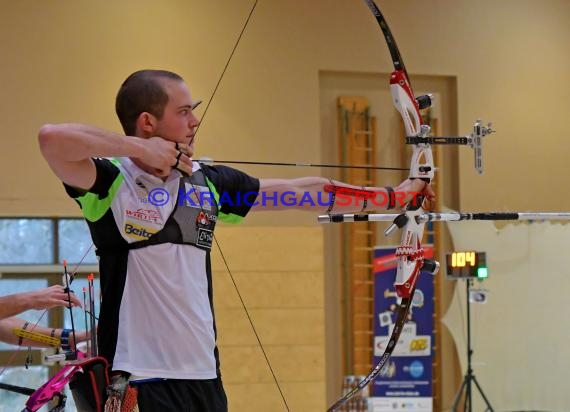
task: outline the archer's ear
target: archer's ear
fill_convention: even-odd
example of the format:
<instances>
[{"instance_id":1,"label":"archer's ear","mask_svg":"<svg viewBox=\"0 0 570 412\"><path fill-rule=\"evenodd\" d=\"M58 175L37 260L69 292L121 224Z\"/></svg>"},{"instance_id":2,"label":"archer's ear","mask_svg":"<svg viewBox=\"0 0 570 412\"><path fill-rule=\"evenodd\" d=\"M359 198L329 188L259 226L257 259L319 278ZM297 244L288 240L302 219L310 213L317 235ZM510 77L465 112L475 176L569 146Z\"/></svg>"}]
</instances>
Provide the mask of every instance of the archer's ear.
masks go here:
<instances>
[{"instance_id":1,"label":"archer's ear","mask_svg":"<svg viewBox=\"0 0 570 412\"><path fill-rule=\"evenodd\" d=\"M142 112L137 119L137 131L138 131L137 135L141 135L145 137L150 137L154 136L154 133L157 122L157 120L155 116L148 112Z\"/></svg>"}]
</instances>

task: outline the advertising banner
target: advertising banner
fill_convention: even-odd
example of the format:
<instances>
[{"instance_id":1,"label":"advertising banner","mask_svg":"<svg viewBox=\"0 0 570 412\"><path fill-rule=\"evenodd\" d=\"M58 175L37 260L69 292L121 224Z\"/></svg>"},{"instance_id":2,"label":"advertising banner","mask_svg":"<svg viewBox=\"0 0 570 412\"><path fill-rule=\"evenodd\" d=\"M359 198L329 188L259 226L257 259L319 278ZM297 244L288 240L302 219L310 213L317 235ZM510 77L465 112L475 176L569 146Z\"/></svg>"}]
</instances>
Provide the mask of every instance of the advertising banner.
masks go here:
<instances>
[{"instance_id":1,"label":"advertising banner","mask_svg":"<svg viewBox=\"0 0 570 412\"><path fill-rule=\"evenodd\" d=\"M373 412L432 412L432 349L434 345L433 336L433 312L434 276L423 271L419 276L407 322L391 357L381 373L371 385L372 407ZM376 247L374 254L375 289L374 308L374 364L377 364L388 343L396 317L399 301L394 288L397 260L394 247ZM429 245L423 247L426 258L433 258L433 247Z\"/></svg>"}]
</instances>

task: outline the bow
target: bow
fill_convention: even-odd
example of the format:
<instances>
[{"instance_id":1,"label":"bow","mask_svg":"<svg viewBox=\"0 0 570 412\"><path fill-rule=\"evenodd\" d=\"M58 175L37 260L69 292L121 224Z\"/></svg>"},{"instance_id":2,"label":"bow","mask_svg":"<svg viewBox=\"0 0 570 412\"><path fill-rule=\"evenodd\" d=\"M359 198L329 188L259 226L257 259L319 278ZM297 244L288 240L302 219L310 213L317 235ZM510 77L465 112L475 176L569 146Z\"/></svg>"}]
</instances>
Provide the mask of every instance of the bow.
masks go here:
<instances>
[{"instance_id":1,"label":"bow","mask_svg":"<svg viewBox=\"0 0 570 412\"><path fill-rule=\"evenodd\" d=\"M473 134L465 137L430 137L430 126L424 123L420 110L431 106L431 95L415 97L403 60L391 31L383 15L373 0L363 0L377 20L388 47L394 68L390 78L390 86L393 103L402 117L407 138L405 143L413 145L409 178L422 180L429 184L433 179L435 170L432 153L431 144L461 144L471 146L475 152L475 163L478 171L482 173L481 150L481 139L492 131L490 127L485 127L478 120ZM330 412L336 410L377 377L392 354L407 318L419 274L423 270L435 275L439 269L439 262L425 258L421 243L426 220L419 218L425 214L423 207L424 199L422 195L408 203L403 213L396 215L382 215L383 219L377 220L394 220L385 232L387 237L397 229L402 229L400 245L396 248L396 255L398 260L395 287L397 295L401 299L395 323L385 351L372 371L352 389L334 403L328 410ZM319 215L319 222L332 222L369 220L367 215Z\"/></svg>"},{"instance_id":2,"label":"bow","mask_svg":"<svg viewBox=\"0 0 570 412\"><path fill-rule=\"evenodd\" d=\"M370 383L380 372L390 357L396 345L407 318L419 272L424 266L428 266L428 261L424 259L421 242L425 225L416 222L415 217L423 212L422 199L416 199L415 204L409 203L404 213L397 216L385 233L390 234L398 228L402 228L402 233L400 245L396 250L398 260L395 284L396 292L401 299L396 319L386 350L373 370L352 389L334 403L328 410L329 412L337 409ZM403 119L406 135L426 138L429 134L429 126L423 124L420 108L429 107L431 100L428 95L418 100L414 96L406 69L398 48L386 21L375 3L371 0L364 0L367 5L376 18L384 36L392 58L394 69L390 77L390 85L393 103ZM429 143L419 143L414 145L410 168L409 179L421 179L430 184L434 176L434 168L432 151ZM432 272L437 272L437 263L431 262Z\"/></svg>"}]
</instances>

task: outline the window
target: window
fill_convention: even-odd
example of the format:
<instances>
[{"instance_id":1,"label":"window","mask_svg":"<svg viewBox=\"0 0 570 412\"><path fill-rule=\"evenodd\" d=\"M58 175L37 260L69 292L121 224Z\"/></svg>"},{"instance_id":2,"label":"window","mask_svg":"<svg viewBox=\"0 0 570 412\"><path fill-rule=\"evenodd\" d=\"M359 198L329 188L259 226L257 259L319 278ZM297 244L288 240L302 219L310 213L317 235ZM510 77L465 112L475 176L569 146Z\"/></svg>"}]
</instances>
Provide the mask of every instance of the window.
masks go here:
<instances>
[{"instance_id":1,"label":"window","mask_svg":"<svg viewBox=\"0 0 570 412\"><path fill-rule=\"evenodd\" d=\"M27 369L19 366L17 367L8 367L0 377L0 382L18 386L22 386L35 389L39 387L48 380L48 367L44 366L32 366ZM29 396L3 390L0 390L0 411L22 411ZM47 411L47 407L43 407L40 411Z\"/></svg>"},{"instance_id":2,"label":"window","mask_svg":"<svg viewBox=\"0 0 570 412\"><path fill-rule=\"evenodd\" d=\"M50 264L54 263L54 222L49 219L0 219L0 264Z\"/></svg>"},{"instance_id":3,"label":"window","mask_svg":"<svg viewBox=\"0 0 570 412\"><path fill-rule=\"evenodd\" d=\"M97 261L87 225L83 219L77 218L0 218L0 295L4 295L40 289L61 281L62 263L64 259L68 262L68 271L96 272ZM0 377L0 381L30 388L37 388L56 372L56 368L40 365L41 357L36 350L32 358L34 363L27 369L22 366L22 362L14 362L12 358L17 346L0 343L0 371L7 367ZM69 311L57 308L42 316L42 311L31 310L18 315L34 324L39 321L38 325L58 328L71 326ZM28 397L0 389L0 411L22 410ZM83 302L83 287L88 284L83 273L76 279L71 288ZM84 312L78 308L73 310L75 329L85 330ZM95 278L95 314L99 313L99 281ZM74 410L73 399L69 396L67 409ZM20 352L27 352L27 349L20 349ZM41 411L48 410L42 407Z\"/></svg>"},{"instance_id":4,"label":"window","mask_svg":"<svg viewBox=\"0 0 570 412\"><path fill-rule=\"evenodd\" d=\"M58 219L58 256L61 260L66 259L69 264L76 264L82 261L83 264L97 264L97 260L94 248L87 225L83 219Z\"/></svg>"},{"instance_id":5,"label":"window","mask_svg":"<svg viewBox=\"0 0 570 412\"><path fill-rule=\"evenodd\" d=\"M70 264L78 264L85 254L82 264L97 264L97 260L87 225L83 219L77 218L1 218L0 223L0 265L59 265L65 260Z\"/></svg>"}]
</instances>

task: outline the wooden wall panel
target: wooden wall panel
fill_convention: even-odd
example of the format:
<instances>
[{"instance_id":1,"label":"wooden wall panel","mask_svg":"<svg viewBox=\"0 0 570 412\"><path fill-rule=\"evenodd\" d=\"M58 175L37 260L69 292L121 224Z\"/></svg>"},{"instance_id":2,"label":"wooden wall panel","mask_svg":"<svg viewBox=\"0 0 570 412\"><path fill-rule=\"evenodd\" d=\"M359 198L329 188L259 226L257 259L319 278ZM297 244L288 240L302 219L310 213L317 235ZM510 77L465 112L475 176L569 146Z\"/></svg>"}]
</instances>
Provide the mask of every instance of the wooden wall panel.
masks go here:
<instances>
[{"instance_id":1,"label":"wooden wall panel","mask_svg":"<svg viewBox=\"0 0 570 412\"><path fill-rule=\"evenodd\" d=\"M323 232L321 227L256 227L219 225L217 237L243 299L291 410L296 411L321 411L325 409L325 336ZM212 256L214 271L214 295L222 373L231 411L275 411L286 410L235 289L218 251L214 249Z\"/></svg>"},{"instance_id":2,"label":"wooden wall panel","mask_svg":"<svg viewBox=\"0 0 570 412\"><path fill-rule=\"evenodd\" d=\"M286 411L286 409L275 385L268 383L262 383L258 384L230 384L226 385L230 410L239 412L244 411L269 411L273 412ZM324 395L321 390L322 382L297 382L295 383L284 383L283 390L288 404L291 411L323 411L325 402ZM240 396L235 396L235 394L240 394Z\"/></svg>"},{"instance_id":3,"label":"wooden wall panel","mask_svg":"<svg viewBox=\"0 0 570 412\"><path fill-rule=\"evenodd\" d=\"M254 324L263 343L273 345L281 344L285 345L306 344L314 344L318 345L324 343L324 314L321 308L317 309L252 309L248 308ZM234 309L217 309L216 314L218 319L217 323L219 331L218 336L218 344L231 346L255 343L255 338L243 308Z\"/></svg>"},{"instance_id":4,"label":"wooden wall panel","mask_svg":"<svg viewBox=\"0 0 570 412\"><path fill-rule=\"evenodd\" d=\"M216 230L216 236L232 271L252 271L263 272L292 270L297 271L322 271L324 266L323 255L323 232L321 226L311 227L283 227L237 226L221 225ZM218 252L214 250L212 254L212 261L214 270L226 270Z\"/></svg>"},{"instance_id":5,"label":"wooden wall panel","mask_svg":"<svg viewBox=\"0 0 570 412\"><path fill-rule=\"evenodd\" d=\"M251 272L233 271L230 261L230 268L242 296L250 308L299 307L321 308L324 304L323 281L323 271L308 272L302 271L269 271ZM228 274L226 270L216 270L214 274L215 300L216 308L231 308L242 307Z\"/></svg>"}]
</instances>

